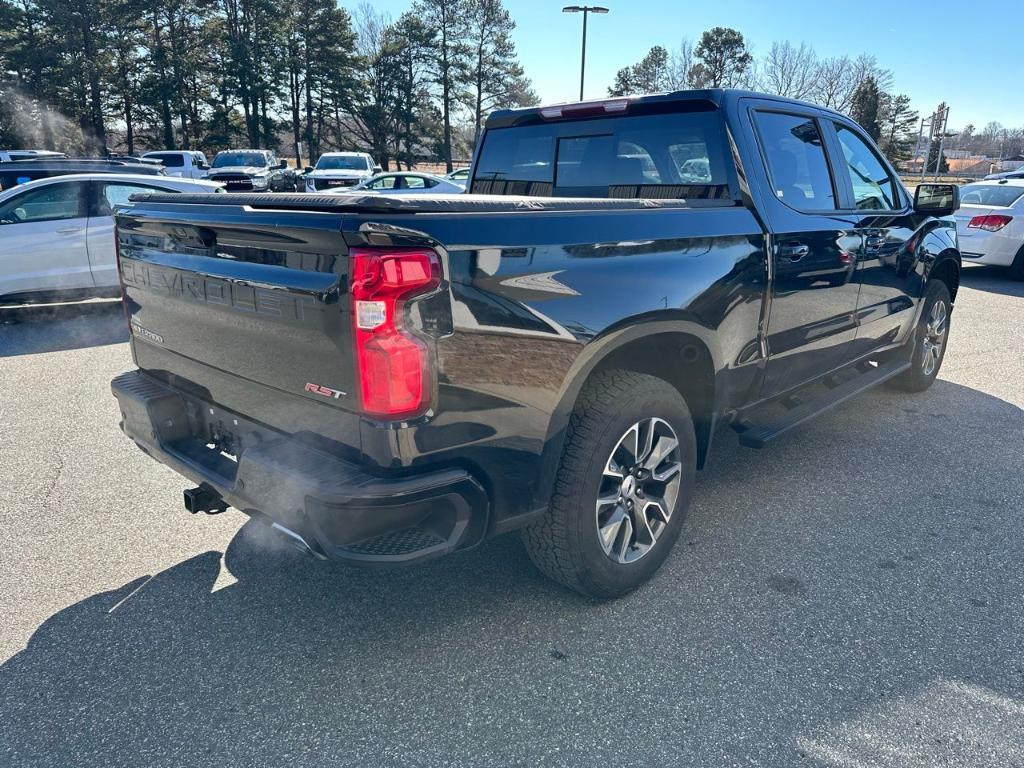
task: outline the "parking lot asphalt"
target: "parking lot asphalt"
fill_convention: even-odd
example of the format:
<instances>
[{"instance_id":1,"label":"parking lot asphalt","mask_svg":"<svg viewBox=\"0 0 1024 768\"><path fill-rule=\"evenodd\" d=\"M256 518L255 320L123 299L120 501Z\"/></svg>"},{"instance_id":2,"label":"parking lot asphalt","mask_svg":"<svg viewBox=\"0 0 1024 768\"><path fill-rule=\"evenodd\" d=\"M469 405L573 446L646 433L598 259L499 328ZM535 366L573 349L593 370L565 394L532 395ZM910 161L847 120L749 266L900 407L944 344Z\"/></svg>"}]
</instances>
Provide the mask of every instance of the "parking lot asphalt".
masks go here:
<instances>
[{"instance_id":1,"label":"parking lot asphalt","mask_svg":"<svg viewBox=\"0 0 1024 768\"><path fill-rule=\"evenodd\" d=\"M503 537L462 555L404 570L358 570L313 562L234 509L218 516L190 516L181 506L182 479L145 456L120 434L108 380L131 365L120 308L96 306L0 316L0 766L650 766L1024 766L1024 284L1010 282L996 270L966 269L941 378L929 392L913 396L881 388L860 397L762 451L742 450L729 430L721 432L677 549L652 584L616 603L591 604L537 574L515 537Z\"/></svg>"}]
</instances>

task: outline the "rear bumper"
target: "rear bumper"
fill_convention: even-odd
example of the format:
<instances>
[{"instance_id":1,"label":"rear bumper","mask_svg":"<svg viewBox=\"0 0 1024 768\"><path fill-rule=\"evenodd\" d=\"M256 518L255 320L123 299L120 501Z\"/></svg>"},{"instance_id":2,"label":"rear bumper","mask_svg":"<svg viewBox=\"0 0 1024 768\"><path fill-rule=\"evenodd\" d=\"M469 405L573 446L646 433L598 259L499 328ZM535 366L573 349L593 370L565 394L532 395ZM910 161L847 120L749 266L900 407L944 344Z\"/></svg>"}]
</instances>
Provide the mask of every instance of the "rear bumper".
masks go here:
<instances>
[{"instance_id":1,"label":"rear bumper","mask_svg":"<svg viewBox=\"0 0 1024 768\"><path fill-rule=\"evenodd\" d=\"M979 232L969 236L959 235L959 243L961 255L965 262L969 262L999 266L1011 266L1021 245L1019 237L1011 238L999 232L995 233Z\"/></svg>"},{"instance_id":2,"label":"rear bumper","mask_svg":"<svg viewBox=\"0 0 1024 768\"><path fill-rule=\"evenodd\" d=\"M198 484L217 493L228 504L248 514L270 521L320 556L366 563L401 564L437 556L478 543L486 529L489 501L481 485L464 469L449 469L399 477L380 477L367 473L360 465L319 449L303 441L197 399L137 370L116 377L111 384L122 414L121 428L143 451Z\"/></svg>"}]
</instances>

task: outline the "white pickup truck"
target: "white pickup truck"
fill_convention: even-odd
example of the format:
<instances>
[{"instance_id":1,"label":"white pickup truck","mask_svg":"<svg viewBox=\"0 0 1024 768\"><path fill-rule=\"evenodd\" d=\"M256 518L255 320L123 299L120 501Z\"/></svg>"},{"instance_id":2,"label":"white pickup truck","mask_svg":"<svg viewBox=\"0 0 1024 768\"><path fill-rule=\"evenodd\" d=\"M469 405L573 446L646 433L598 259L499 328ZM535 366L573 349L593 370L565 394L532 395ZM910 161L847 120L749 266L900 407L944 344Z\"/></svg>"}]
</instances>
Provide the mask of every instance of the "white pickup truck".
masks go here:
<instances>
[{"instance_id":1,"label":"white pickup truck","mask_svg":"<svg viewBox=\"0 0 1024 768\"><path fill-rule=\"evenodd\" d=\"M204 153L196 150L186 150L174 151L168 150L148 152L142 155L141 159L158 161L164 166L166 176L196 179L206 179L210 166Z\"/></svg>"}]
</instances>

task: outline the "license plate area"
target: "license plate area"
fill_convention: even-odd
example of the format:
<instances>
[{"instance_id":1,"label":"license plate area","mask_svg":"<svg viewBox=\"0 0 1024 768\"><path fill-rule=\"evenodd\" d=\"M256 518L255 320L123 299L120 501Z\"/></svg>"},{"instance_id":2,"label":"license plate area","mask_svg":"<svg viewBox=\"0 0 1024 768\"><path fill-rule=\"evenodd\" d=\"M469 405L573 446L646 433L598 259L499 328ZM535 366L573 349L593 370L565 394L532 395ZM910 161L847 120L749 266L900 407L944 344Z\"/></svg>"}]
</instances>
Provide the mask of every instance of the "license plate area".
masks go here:
<instances>
[{"instance_id":1,"label":"license plate area","mask_svg":"<svg viewBox=\"0 0 1024 768\"><path fill-rule=\"evenodd\" d=\"M266 431L222 409L190 399L185 399L185 410L190 426L190 437L175 444L173 449L210 472L228 481L232 481L237 474L239 458L246 445L258 443L265 437L259 431Z\"/></svg>"},{"instance_id":2,"label":"license plate area","mask_svg":"<svg viewBox=\"0 0 1024 768\"><path fill-rule=\"evenodd\" d=\"M208 424L208 437L207 448L216 451L223 457L236 463L241 449L241 440L231 430L226 427L222 421L217 421Z\"/></svg>"}]
</instances>

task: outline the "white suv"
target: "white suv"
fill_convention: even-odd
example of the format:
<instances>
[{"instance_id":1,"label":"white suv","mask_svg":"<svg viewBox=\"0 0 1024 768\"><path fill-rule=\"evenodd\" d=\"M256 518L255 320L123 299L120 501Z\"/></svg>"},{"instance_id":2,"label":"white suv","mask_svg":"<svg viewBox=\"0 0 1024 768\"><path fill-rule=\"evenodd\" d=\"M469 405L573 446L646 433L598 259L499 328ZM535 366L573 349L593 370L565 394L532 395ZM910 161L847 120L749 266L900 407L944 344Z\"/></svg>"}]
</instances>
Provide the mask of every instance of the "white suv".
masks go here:
<instances>
[{"instance_id":1,"label":"white suv","mask_svg":"<svg viewBox=\"0 0 1024 768\"><path fill-rule=\"evenodd\" d=\"M353 186L381 171L380 167L368 153L354 152L328 152L320 156L315 167L307 171L303 176L305 192L310 192L334 190Z\"/></svg>"},{"instance_id":2,"label":"white suv","mask_svg":"<svg viewBox=\"0 0 1024 768\"><path fill-rule=\"evenodd\" d=\"M965 263L970 262L1009 267L1011 276L1024 281L1024 179L1003 179L970 184L961 188L961 205L955 216L961 253Z\"/></svg>"},{"instance_id":3,"label":"white suv","mask_svg":"<svg viewBox=\"0 0 1024 768\"><path fill-rule=\"evenodd\" d=\"M197 179L205 179L210 168L204 152L189 150L176 151L168 150L148 152L142 155L140 159L157 161L164 167L166 176Z\"/></svg>"}]
</instances>

